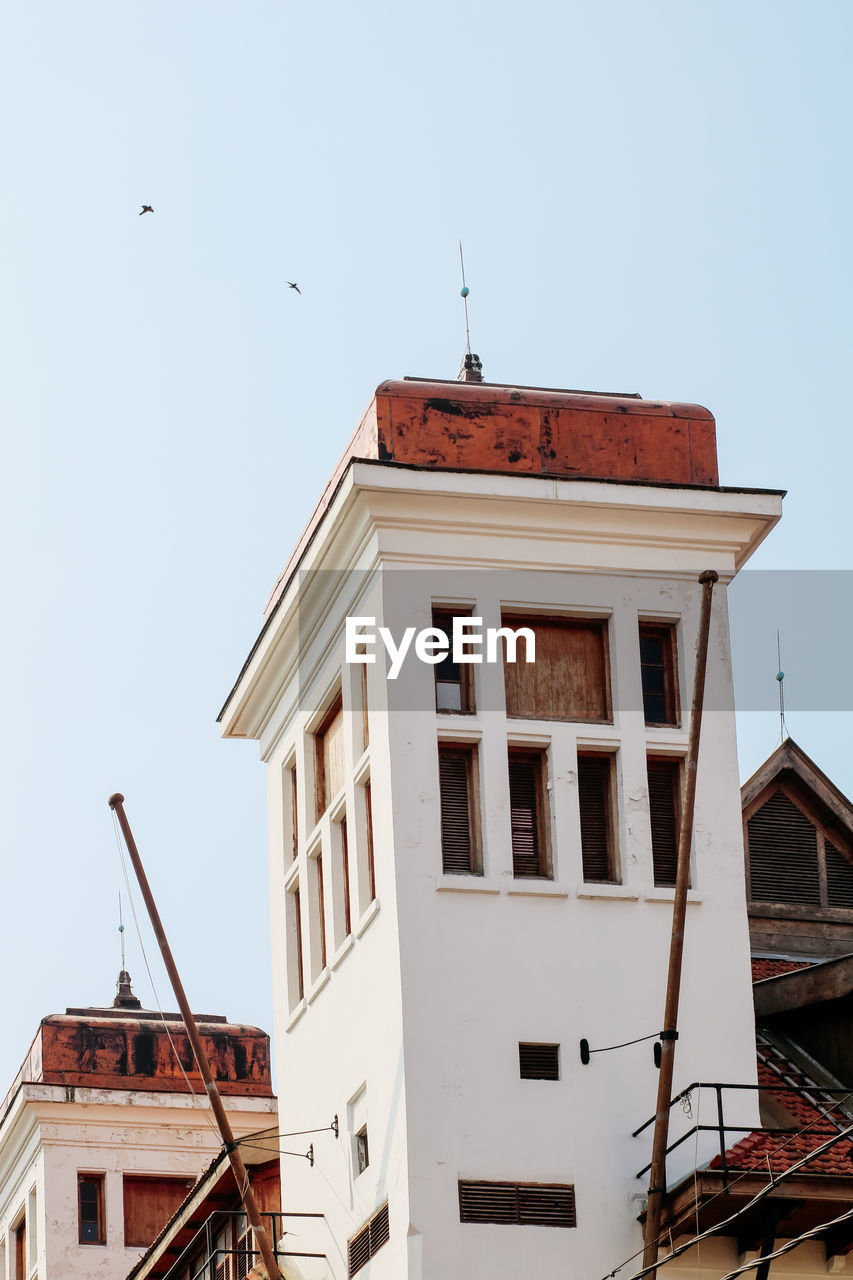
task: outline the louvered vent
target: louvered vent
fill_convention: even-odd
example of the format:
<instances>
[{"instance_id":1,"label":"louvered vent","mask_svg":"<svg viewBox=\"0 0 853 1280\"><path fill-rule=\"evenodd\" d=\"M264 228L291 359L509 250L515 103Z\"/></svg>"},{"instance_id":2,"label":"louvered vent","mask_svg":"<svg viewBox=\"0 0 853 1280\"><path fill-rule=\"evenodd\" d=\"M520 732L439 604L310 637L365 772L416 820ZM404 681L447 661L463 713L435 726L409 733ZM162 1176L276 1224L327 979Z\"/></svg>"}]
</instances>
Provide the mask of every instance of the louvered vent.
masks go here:
<instances>
[{"instance_id":1,"label":"louvered vent","mask_svg":"<svg viewBox=\"0 0 853 1280\"><path fill-rule=\"evenodd\" d=\"M578 783L583 879L587 882L606 882L612 880L612 868L609 845L610 841L609 808L611 764L610 758L605 756L578 756Z\"/></svg>"},{"instance_id":2,"label":"louvered vent","mask_svg":"<svg viewBox=\"0 0 853 1280\"><path fill-rule=\"evenodd\" d=\"M513 873L515 877L541 877L540 834L538 829L537 770L541 767L539 758L529 754L509 754L509 777Z\"/></svg>"},{"instance_id":3,"label":"louvered vent","mask_svg":"<svg viewBox=\"0 0 853 1280\"><path fill-rule=\"evenodd\" d=\"M520 1079L534 1079L559 1080L559 1044L519 1043L519 1055Z\"/></svg>"},{"instance_id":4,"label":"louvered vent","mask_svg":"<svg viewBox=\"0 0 853 1280\"><path fill-rule=\"evenodd\" d=\"M444 873L459 874L471 873L472 868L471 829L469 793L470 752L440 748L439 753L439 770L441 810L442 864Z\"/></svg>"},{"instance_id":5,"label":"louvered vent","mask_svg":"<svg viewBox=\"0 0 853 1280\"><path fill-rule=\"evenodd\" d=\"M817 855L817 840L814 826L796 805L781 792L776 792L747 822L748 833L751 893L751 900L782 903L821 905Z\"/></svg>"},{"instance_id":6,"label":"louvered vent","mask_svg":"<svg viewBox=\"0 0 853 1280\"><path fill-rule=\"evenodd\" d=\"M352 1277L364 1266L389 1239L389 1221L388 1202L348 1241L348 1276Z\"/></svg>"},{"instance_id":7,"label":"louvered vent","mask_svg":"<svg viewBox=\"0 0 853 1280\"><path fill-rule=\"evenodd\" d=\"M679 790L680 780L680 763L674 760L648 760L648 784L655 886L675 886L677 862Z\"/></svg>"},{"instance_id":8,"label":"louvered vent","mask_svg":"<svg viewBox=\"0 0 853 1280\"><path fill-rule=\"evenodd\" d=\"M853 865L840 851L827 840L825 844L826 874L828 902L829 907L853 909Z\"/></svg>"},{"instance_id":9,"label":"louvered vent","mask_svg":"<svg viewBox=\"0 0 853 1280\"><path fill-rule=\"evenodd\" d=\"M459 1181L460 1220L464 1223L482 1223L520 1225L538 1225L558 1227L576 1227L574 1187L569 1185L520 1184L500 1182Z\"/></svg>"}]
</instances>

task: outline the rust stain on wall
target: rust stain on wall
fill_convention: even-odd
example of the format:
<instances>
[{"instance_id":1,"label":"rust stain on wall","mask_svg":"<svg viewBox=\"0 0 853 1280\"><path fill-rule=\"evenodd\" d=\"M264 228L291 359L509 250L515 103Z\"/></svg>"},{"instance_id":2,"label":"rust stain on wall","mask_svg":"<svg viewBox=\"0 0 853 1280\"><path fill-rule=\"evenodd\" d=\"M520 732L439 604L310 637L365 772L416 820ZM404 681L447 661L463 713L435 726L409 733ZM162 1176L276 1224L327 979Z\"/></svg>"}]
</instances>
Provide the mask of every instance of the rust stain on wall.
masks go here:
<instances>
[{"instance_id":1,"label":"rust stain on wall","mask_svg":"<svg viewBox=\"0 0 853 1280\"><path fill-rule=\"evenodd\" d=\"M195 1089L204 1092L203 1082L194 1061L189 1040L181 1022L169 1022L168 1034L162 1022L127 1018L84 1018L56 1014L41 1021L42 1081L61 1085L187 1092L184 1071ZM199 1023L199 1032L222 1095L272 1096L269 1037L260 1029L223 1023L212 1026Z\"/></svg>"}]
</instances>

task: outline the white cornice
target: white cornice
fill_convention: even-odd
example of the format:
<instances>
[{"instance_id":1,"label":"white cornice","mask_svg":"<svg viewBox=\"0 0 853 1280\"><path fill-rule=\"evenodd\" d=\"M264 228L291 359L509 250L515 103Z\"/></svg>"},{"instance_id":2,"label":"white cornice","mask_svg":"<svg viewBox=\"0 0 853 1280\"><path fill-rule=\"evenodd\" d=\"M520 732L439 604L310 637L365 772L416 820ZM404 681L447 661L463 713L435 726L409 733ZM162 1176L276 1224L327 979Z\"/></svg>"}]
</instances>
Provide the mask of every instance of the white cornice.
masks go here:
<instances>
[{"instance_id":1,"label":"white cornice","mask_svg":"<svg viewBox=\"0 0 853 1280\"><path fill-rule=\"evenodd\" d=\"M294 575L270 616L221 714L223 736L260 739L285 698L293 702L293 686L300 658L304 658L307 641L318 635L346 594L343 582L325 587L314 600L304 591L305 573L330 569L345 574L386 565L466 569L527 570L688 578L714 567L725 583L744 565L781 516L781 494L762 491L733 491L521 476L406 469L358 460L350 466Z\"/></svg>"}]
</instances>

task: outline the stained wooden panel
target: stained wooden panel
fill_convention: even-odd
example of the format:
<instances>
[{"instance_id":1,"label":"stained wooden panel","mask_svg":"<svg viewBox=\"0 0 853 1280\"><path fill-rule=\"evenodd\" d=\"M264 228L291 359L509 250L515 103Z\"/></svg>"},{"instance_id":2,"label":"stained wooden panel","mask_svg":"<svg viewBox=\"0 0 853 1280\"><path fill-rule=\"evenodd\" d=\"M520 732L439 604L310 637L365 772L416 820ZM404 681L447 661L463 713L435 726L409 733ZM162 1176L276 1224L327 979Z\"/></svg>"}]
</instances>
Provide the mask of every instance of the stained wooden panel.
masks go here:
<instances>
[{"instance_id":1,"label":"stained wooden panel","mask_svg":"<svg viewBox=\"0 0 853 1280\"><path fill-rule=\"evenodd\" d=\"M515 663L505 662L506 707L508 717L588 722L610 721L611 710L606 622L601 621L507 617L501 620L504 627L529 627L535 634L535 661L529 664L525 659L525 640L518 641Z\"/></svg>"},{"instance_id":2,"label":"stained wooden panel","mask_svg":"<svg viewBox=\"0 0 853 1280\"><path fill-rule=\"evenodd\" d=\"M782 792L775 792L747 822L750 874L750 895L752 900L782 903L821 905L816 829L802 811Z\"/></svg>"},{"instance_id":3,"label":"stained wooden panel","mask_svg":"<svg viewBox=\"0 0 853 1280\"><path fill-rule=\"evenodd\" d=\"M124 1242L126 1246L145 1247L150 1245L163 1227L186 1197L192 1181L185 1178L151 1177L125 1175L123 1180Z\"/></svg>"}]
</instances>

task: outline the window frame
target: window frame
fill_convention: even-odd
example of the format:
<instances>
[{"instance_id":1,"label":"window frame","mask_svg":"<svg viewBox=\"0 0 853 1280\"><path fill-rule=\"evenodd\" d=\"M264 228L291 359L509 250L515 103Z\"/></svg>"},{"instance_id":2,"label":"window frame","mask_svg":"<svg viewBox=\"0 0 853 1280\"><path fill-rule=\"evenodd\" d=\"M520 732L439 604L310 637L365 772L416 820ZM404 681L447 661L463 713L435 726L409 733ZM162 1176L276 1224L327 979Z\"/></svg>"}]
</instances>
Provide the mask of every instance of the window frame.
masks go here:
<instances>
[{"instance_id":1,"label":"window frame","mask_svg":"<svg viewBox=\"0 0 853 1280\"><path fill-rule=\"evenodd\" d=\"M511 720L549 721L564 723L613 725L612 676L610 650L610 614L578 613L531 612L514 607L501 609L500 627L515 630L525 626L536 632L536 627L553 626L573 630L589 629L599 632L601 643L602 688L604 716L591 716L563 713L554 715L554 708L549 706L547 715L536 709L523 711L516 708L516 694L511 692L511 687L507 677L512 665L506 662L507 645L505 637L501 637L503 650L504 682L507 718Z\"/></svg>"},{"instance_id":2,"label":"window frame","mask_svg":"<svg viewBox=\"0 0 853 1280\"><path fill-rule=\"evenodd\" d=\"M550 809L548 789L549 777L549 755L547 747L520 745L509 741L507 751L510 804L510 837L513 871L513 879L535 879L554 880L553 870ZM513 809L511 764L515 761L529 761L533 763L535 818L538 869L536 873L519 871L516 860L517 852L513 841L512 818Z\"/></svg>"},{"instance_id":3,"label":"window frame","mask_svg":"<svg viewBox=\"0 0 853 1280\"><path fill-rule=\"evenodd\" d=\"M621 868L618 832L618 800L616 758L616 751L597 750L587 747L579 747L577 753L578 807L580 830L581 874L583 884L621 884ZM605 879L588 877L585 864L583 842L583 825L581 795L581 761L593 760L602 763L607 772L605 787L605 835L606 833L608 875Z\"/></svg>"},{"instance_id":4,"label":"window frame","mask_svg":"<svg viewBox=\"0 0 853 1280\"><path fill-rule=\"evenodd\" d=\"M462 741L438 739L438 781L440 838L442 862L442 873L448 875L473 875L480 876L484 875L480 806L479 741ZM441 765L442 757L460 756L465 759L466 777L469 865L466 870L448 868L446 861L448 853L445 847L445 808L442 784Z\"/></svg>"},{"instance_id":5,"label":"window frame","mask_svg":"<svg viewBox=\"0 0 853 1280\"><path fill-rule=\"evenodd\" d=\"M679 836L683 798L685 758L679 755L669 755L656 752L648 752L646 758L652 862L653 885L657 888L674 888L677 876L678 840ZM673 853L675 872L672 882L658 880L655 865L654 835L655 825L652 819L652 801L651 788L648 784L648 769L650 764L665 765L672 769L674 828L675 847ZM688 884L689 888L692 884L692 867Z\"/></svg>"},{"instance_id":6,"label":"window frame","mask_svg":"<svg viewBox=\"0 0 853 1280\"><path fill-rule=\"evenodd\" d=\"M639 659L645 725L652 728L661 727L678 728L681 724L680 694L678 676L678 647L677 626L676 622L664 622L640 618L638 625ZM665 714L666 718L662 720L651 720L646 712L646 693L643 670L656 668L657 664L643 663L642 644L644 638L662 641L662 659L661 668L663 673ZM650 693L649 697L660 696Z\"/></svg>"},{"instance_id":7,"label":"window frame","mask_svg":"<svg viewBox=\"0 0 853 1280\"><path fill-rule=\"evenodd\" d=\"M326 761L326 739L334 721L341 716L340 749L343 757L345 736L345 729L342 688L339 686L330 701L312 734L313 742L315 809L315 825L320 821L345 785L346 769L345 760L342 760L342 778L341 785L335 793L328 792L328 783Z\"/></svg>"},{"instance_id":8,"label":"window frame","mask_svg":"<svg viewBox=\"0 0 853 1280\"><path fill-rule=\"evenodd\" d=\"M452 606L432 605L431 623L432 629L439 629L447 635L451 646L451 651L440 663L436 663L434 667L435 699L437 715L476 715L475 663L458 663L459 681L440 680L439 675L443 663L452 663L452 622L455 617L468 618L473 617L473 608L464 606L456 607ZM452 685L458 684L460 704L459 708L439 706L439 684Z\"/></svg>"},{"instance_id":9,"label":"window frame","mask_svg":"<svg viewBox=\"0 0 853 1280\"><path fill-rule=\"evenodd\" d=\"M105 1198L105 1174L78 1170L77 1177L78 1235L78 1244L83 1245L106 1245ZM86 1182L93 1182L97 1188L97 1239L83 1239L82 1186Z\"/></svg>"}]
</instances>

